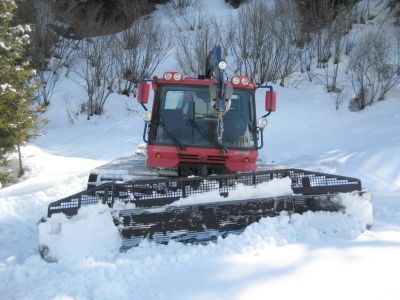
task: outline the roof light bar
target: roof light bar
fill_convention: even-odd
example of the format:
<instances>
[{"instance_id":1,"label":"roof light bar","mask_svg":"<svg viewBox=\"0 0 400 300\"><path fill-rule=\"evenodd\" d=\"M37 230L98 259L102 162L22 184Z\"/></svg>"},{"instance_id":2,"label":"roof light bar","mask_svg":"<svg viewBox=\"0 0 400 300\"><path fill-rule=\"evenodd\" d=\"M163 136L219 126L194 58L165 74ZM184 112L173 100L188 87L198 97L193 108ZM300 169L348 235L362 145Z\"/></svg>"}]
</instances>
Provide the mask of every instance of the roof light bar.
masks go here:
<instances>
[{"instance_id":1,"label":"roof light bar","mask_svg":"<svg viewBox=\"0 0 400 300\"><path fill-rule=\"evenodd\" d=\"M253 82L252 84L249 78L245 76L241 76L235 75L231 80L232 85L237 86L247 86L254 87L254 86Z\"/></svg>"},{"instance_id":2,"label":"roof light bar","mask_svg":"<svg viewBox=\"0 0 400 300\"><path fill-rule=\"evenodd\" d=\"M167 80L168 81L172 80L175 81L179 81L183 79L184 79L184 77L181 73L177 72L172 72L168 71L170 72L165 72L163 75L163 79Z\"/></svg>"}]
</instances>

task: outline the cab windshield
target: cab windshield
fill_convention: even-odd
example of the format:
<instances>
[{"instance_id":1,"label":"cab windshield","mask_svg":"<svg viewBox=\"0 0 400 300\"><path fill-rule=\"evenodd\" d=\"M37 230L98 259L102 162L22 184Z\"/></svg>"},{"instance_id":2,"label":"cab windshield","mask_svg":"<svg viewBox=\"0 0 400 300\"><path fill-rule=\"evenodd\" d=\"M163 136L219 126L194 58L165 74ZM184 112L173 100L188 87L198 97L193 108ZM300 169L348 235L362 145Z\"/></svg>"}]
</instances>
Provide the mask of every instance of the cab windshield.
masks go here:
<instances>
[{"instance_id":1,"label":"cab windshield","mask_svg":"<svg viewBox=\"0 0 400 300\"><path fill-rule=\"evenodd\" d=\"M187 146L213 147L218 144L217 131L218 117L212 106L210 94L208 86L182 86L164 85L158 87L156 98L156 107L153 118L154 121L150 130L150 142L157 144L173 145L178 143ZM222 137L222 145L227 148L254 148L257 146L256 139L256 131L254 101L254 92L247 89L237 89L233 92L230 108L223 116L224 131Z\"/></svg>"}]
</instances>

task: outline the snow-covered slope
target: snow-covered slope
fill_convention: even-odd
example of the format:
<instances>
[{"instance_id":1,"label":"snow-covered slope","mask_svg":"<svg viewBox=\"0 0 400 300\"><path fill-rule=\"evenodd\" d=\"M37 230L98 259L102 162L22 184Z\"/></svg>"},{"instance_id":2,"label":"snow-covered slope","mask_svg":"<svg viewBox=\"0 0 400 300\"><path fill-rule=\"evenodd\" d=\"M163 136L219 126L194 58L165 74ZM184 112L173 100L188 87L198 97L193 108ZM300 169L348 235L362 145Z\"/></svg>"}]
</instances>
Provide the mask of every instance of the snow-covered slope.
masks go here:
<instances>
[{"instance_id":1,"label":"snow-covered slope","mask_svg":"<svg viewBox=\"0 0 400 300\"><path fill-rule=\"evenodd\" d=\"M272 115L267 133L267 146L261 156L267 160L271 160L289 165L358 177L362 180L365 187L375 192L386 193L400 192L400 173L399 169L400 161L400 141L398 133L400 129L400 88L392 90L386 101L379 103L360 112L350 112L345 105L336 112L331 96L326 94L322 87L309 84L305 84L300 88L278 88L279 102L278 112Z\"/></svg>"},{"instance_id":2,"label":"snow-covered slope","mask_svg":"<svg viewBox=\"0 0 400 300\"><path fill-rule=\"evenodd\" d=\"M30 170L22 182L0 190L0 299L264 299L268 297L276 299L400 299L400 292L397 285L400 260L400 88L393 90L386 100L358 113L349 112L344 104L337 112L331 97L320 85L304 83L295 88L275 87L278 94L278 111L271 116L266 133L266 145L259 155L262 160L279 164L358 177L373 194L374 219L372 229L365 231L367 216L361 211L340 215L328 213L310 213L289 218L285 215L272 219L265 219L251 226L240 236L233 236L205 246L187 246L173 243L165 246L145 242L126 253L115 252L114 239L100 227L108 222L101 208L87 214L89 220L85 229L68 239L72 242L66 247L66 258L55 264L49 264L40 259L37 249L36 223L46 212L48 203L81 190L85 187L89 170L119 156L132 154L141 142L143 125L139 113L142 109L131 99L114 95L106 104L106 114L87 121L83 115L73 125L67 121L65 98L76 104L85 99L83 93L73 79L63 79L46 116L50 122L44 130L48 133L30 143L22 150ZM230 14L231 10L222 0L214 1L201 1L206 9L214 12ZM172 56L159 68L158 73L171 69L175 61ZM258 96L259 116L263 108L263 94L259 91ZM79 251L83 238L90 240L93 247L84 247ZM98 221L95 214L102 214L103 221Z\"/></svg>"}]
</instances>

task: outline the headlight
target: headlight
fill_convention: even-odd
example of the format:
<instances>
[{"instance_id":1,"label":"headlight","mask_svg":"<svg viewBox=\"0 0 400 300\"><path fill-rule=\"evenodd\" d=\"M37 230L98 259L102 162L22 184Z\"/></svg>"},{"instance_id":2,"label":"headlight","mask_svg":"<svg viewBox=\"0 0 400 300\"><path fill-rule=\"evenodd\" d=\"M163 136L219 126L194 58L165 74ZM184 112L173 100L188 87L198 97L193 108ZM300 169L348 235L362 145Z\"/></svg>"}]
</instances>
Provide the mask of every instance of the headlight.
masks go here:
<instances>
[{"instance_id":1,"label":"headlight","mask_svg":"<svg viewBox=\"0 0 400 300\"><path fill-rule=\"evenodd\" d=\"M146 111L142 113L141 116L143 120L145 123L149 123L151 121L151 117L152 117L150 112L148 111Z\"/></svg>"},{"instance_id":2,"label":"headlight","mask_svg":"<svg viewBox=\"0 0 400 300\"><path fill-rule=\"evenodd\" d=\"M267 125L268 123L267 119L263 118L260 118L257 122L257 127L261 129L264 129Z\"/></svg>"},{"instance_id":3,"label":"headlight","mask_svg":"<svg viewBox=\"0 0 400 300\"><path fill-rule=\"evenodd\" d=\"M235 85L240 84L240 78L236 76L232 78L232 83Z\"/></svg>"},{"instance_id":4,"label":"headlight","mask_svg":"<svg viewBox=\"0 0 400 300\"><path fill-rule=\"evenodd\" d=\"M174 79L174 80L178 81L182 79L182 75L179 73L175 73L173 77Z\"/></svg>"},{"instance_id":5,"label":"headlight","mask_svg":"<svg viewBox=\"0 0 400 300\"><path fill-rule=\"evenodd\" d=\"M227 62L225 61L220 61L218 64L219 69L221 70L225 70L227 67Z\"/></svg>"},{"instance_id":6,"label":"headlight","mask_svg":"<svg viewBox=\"0 0 400 300\"><path fill-rule=\"evenodd\" d=\"M166 74L165 72L163 76L165 80L171 80L172 78L172 74L168 72Z\"/></svg>"},{"instance_id":7,"label":"headlight","mask_svg":"<svg viewBox=\"0 0 400 300\"><path fill-rule=\"evenodd\" d=\"M243 85L247 85L251 82L250 81L247 77L243 77L245 78L242 78L242 83Z\"/></svg>"}]
</instances>

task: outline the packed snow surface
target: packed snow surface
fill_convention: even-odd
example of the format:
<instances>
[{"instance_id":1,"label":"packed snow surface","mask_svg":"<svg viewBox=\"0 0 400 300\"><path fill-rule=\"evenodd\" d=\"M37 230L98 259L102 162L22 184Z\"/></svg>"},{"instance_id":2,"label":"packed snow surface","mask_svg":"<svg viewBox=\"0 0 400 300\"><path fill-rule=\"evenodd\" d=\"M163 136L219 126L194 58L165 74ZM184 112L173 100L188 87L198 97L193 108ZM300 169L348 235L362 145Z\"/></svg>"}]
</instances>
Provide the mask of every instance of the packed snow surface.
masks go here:
<instances>
[{"instance_id":1,"label":"packed snow surface","mask_svg":"<svg viewBox=\"0 0 400 300\"><path fill-rule=\"evenodd\" d=\"M335 110L332 96L326 93L323 87L315 82L296 84L296 75L289 80L296 88L274 86L278 96L278 109L269 118L269 124L265 132L265 146L260 152L260 159L264 162L361 178L364 188L373 193L372 208L369 194L360 197L355 195L340 195L340 199L346 206L346 213L338 214L323 212L289 216L284 214L274 218L266 218L248 227L243 234L230 236L215 243L194 246L171 243L167 246L144 241L140 246L125 253L117 251L119 238L107 208L100 206L84 209L68 223L64 216L56 216L45 229L52 234L43 236L56 246L53 250L59 262L50 264L43 261L38 254L37 222L46 212L49 203L84 189L90 170L116 158L133 154L141 143L143 124L140 118L141 107L130 99L113 95L107 102L105 115L87 121L85 116L76 119L74 126L69 122L66 113L66 98L70 106L85 101L85 94L72 73L69 78L63 78L45 117L50 121L45 130L47 134L32 141L23 148L24 159L29 170L21 182L0 190L0 299L80 299L331 299L400 300L398 281L400 265L400 91L398 87L390 92L385 100L358 113L348 111L346 104ZM199 0L211 14L235 14L222 0L214 1ZM157 70L157 74L176 68L172 54ZM257 93L259 117L263 111L263 91ZM282 192L290 192L283 181ZM156 12L163 19L163 11Z\"/></svg>"}]
</instances>

